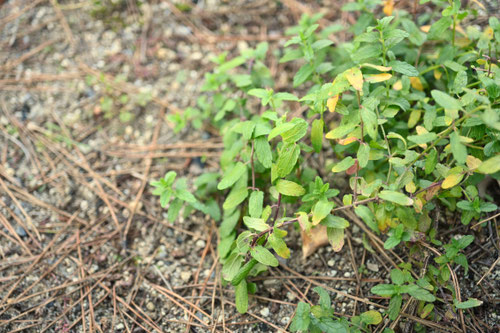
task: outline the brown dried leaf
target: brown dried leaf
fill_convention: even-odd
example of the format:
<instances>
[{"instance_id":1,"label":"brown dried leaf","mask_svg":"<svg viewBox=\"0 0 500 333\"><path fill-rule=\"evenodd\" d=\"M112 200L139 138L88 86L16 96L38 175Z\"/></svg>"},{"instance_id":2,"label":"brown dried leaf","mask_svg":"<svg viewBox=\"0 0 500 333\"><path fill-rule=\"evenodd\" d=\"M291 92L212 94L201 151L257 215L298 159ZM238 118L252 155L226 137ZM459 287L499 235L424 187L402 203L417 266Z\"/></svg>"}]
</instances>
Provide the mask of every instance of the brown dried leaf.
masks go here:
<instances>
[{"instance_id":1,"label":"brown dried leaf","mask_svg":"<svg viewBox=\"0 0 500 333\"><path fill-rule=\"evenodd\" d=\"M312 254L319 248L329 244L326 227L322 225L318 225L310 230L309 233L302 231L301 232L302 243L303 259L305 259Z\"/></svg>"}]
</instances>

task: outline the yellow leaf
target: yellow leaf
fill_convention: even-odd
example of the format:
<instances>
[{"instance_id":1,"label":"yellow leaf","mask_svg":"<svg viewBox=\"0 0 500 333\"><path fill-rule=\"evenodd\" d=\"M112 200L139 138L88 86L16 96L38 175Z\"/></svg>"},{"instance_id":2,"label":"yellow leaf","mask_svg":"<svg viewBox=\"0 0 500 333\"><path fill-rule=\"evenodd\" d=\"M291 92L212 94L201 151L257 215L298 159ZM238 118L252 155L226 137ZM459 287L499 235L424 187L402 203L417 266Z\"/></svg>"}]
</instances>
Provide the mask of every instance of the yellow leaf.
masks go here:
<instances>
[{"instance_id":1,"label":"yellow leaf","mask_svg":"<svg viewBox=\"0 0 500 333\"><path fill-rule=\"evenodd\" d=\"M402 84L401 80L396 81L393 85L393 89L397 91L401 90L402 88Z\"/></svg>"},{"instance_id":2,"label":"yellow leaf","mask_svg":"<svg viewBox=\"0 0 500 333\"><path fill-rule=\"evenodd\" d=\"M429 25L425 25L420 27L421 31L426 32L424 33L428 33L430 29L431 26Z\"/></svg>"},{"instance_id":3,"label":"yellow leaf","mask_svg":"<svg viewBox=\"0 0 500 333\"><path fill-rule=\"evenodd\" d=\"M410 193L414 193L416 190L416 186L412 180L411 182L406 185L405 186L406 191Z\"/></svg>"},{"instance_id":4,"label":"yellow leaf","mask_svg":"<svg viewBox=\"0 0 500 333\"><path fill-rule=\"evenodd\" d=\"M465 37L460 37L455 39L455 45L460 47L464 47L468 46L471 42L471 40Z\"/></svg>"},{"instance_id":5,"label":"yellow leaf","mask_svg":"<svg viewBox=\"0 0 500 333\"><path fill-rule=\"evenodd\" d=\"M440 79L442 76L442 72L437 69L436 69L433 71L434 77L436 80L440 80Z\"/></svg>"},{"instance_id":6,"label":"yellow leaf","mask_svg":"<svg viewBox=\"0 0 500 333\"><path fill-rule=\"evenodd\" d=\"M408 128L412 128L417 124L421 117L422 111L423 110L412 110L412 111L410 114L408 121Z\"/></svg>"},{"instance_id":7,"label":"yellow leaf","mask_svg":"<svg viewBox=\"0 0 500 333\"><path fill-rule=\"evenodd\" d=\"M361 70L357 67L353 67L345 72L345 76L354 89L360 91L362 90L363 82L363 76Z\"/></svg>"},{"instance_id":8,"label":"yellow leaf","mask_svg":"<svg viewBox=\"0 0 500 333\"><path fill-rule=\"evenodd\" d=\"M327 100L327 106L330 112L334 112L339 98L339 95L335 95Z\"/></svg>"},{"instance_id":9,"label":"yellow leaf","mask_svg":"<svg viewBox=\"0 0 500 333\"><path fill-rule=\"evenodd\" d=\"M484 31L481 38L486 38L484 39L491 40L493 37L493 29L490 27L486 27Z\"/></svg>"},{"instance_id":10,"label":"yellow leaf","mask_svg":"<svg viewBox=\"0 0 500 333\"><path fill-rule=\"evenodd\" d=\"M423 209L423 203L421 199L419 198L415 198L414 201L414 208L416 213L421 213Z\"/></svg>"},{"instance_id":11,"label":"yellow leaf","mask_svg":"<svg viewBox=\"0 0 500 333\"><path fill-rule=\"evenodd\" d=\"M487 61L484 59L479 59L475 61L480 65L484 65L487 64Z\"/></svg>"},{"instance_id":12,"label":"yellow leaf","mask_svg":"<svg viewBox=\"0 0 500 333\"><path fill-rule=\"evenodd\" d=\"M428 133L427 129L426 129L422 126L416 126L416 131L418 135L420 135ZM423 143L424 144L418 144L418 146L424 149L428 148L427 147L427 144Z\"/></svg>"},{"instance_id":13,"label":"yellow leaf","mask_svg":"<svg viewBox=\"0 0 500 333\"><path fill-rule=\"evenodd\" d=\"M410 77L410 82L412 87L417 90L421 91L425 90L424 89L423 85L419 77Z\"/></svg>"},{"instance_id":14,"label":"yellow leaf","mask_svg":"<svg viewBox=\"0 0 500 333\"><path fill-rule=\"evenodd\" d=\"M386 16L391 16L394 8L394 0L385 0L384 3L383 11Z\"/></svg>"},{"instance_id":15,"label":"yellow leaf","mask_svg":"<svg viewBox=\"0 0 500 333\"><path fill-rule=\"evenodd\" d=\"M379 71L385 72L388 71L389 71L393 68L391 67L384 66L369 64L371 63L365 63L360 66L362 67L367 67L375 69Z\"/></svg>"},{"instance_id":16,"label":"yellow leaf","mask_svg":"<svg viewBox=\"0 0 500 333\"><path fill-rule=\"evenodd\" d=\"M443 189L447 189L452 187L458 184L463 178L463 174L459 173L460 174L452 174L447 176L444 180L441 186Z\"/></svg>"},{"instance_id":17,"label":"yellow leaf","mask_svg":"<svg viewBox=\"0 0 500 333\"><path fill-rule=\"evenodd\" d=\"M466 164L469 169L472 170L476 169L482 162L481 160L471 155L468 155L466 159Z\"/></svg>"},{"instance_id":18,"label":"yellow leaf","mask_svg":"<svg viewBox=\"0 0 500 333\"><path fill-rule=\"evenodd\" d=\"M338 143L341 145L347 145L358 140L357 139L356 137L346 137L348 138L338 140Z\"/></svg>"},{"instance_id":19,"label":"yellow leaf","mask_svg":"<svg viewBox=\"0 0 500 333\"><path fill-rule=\"evenodd\" d=\"M392 74L386 73L380 73L382 74L365 75L364 78L366 82L374 83L381 82L388 80L392 77Z\"/></svg>"}]
</instances>

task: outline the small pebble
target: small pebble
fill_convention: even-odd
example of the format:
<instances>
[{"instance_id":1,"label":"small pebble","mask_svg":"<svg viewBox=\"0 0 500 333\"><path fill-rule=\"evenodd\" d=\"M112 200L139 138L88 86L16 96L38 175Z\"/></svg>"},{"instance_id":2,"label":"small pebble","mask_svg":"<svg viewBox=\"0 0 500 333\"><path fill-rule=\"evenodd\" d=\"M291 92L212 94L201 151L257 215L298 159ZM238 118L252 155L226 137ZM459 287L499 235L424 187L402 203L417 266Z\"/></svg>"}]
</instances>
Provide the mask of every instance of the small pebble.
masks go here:
<instances>
[{"instance_id":1,"label":"small pebble","mask_svg":"<svg viewBox=\"0 0 500 333\"><path fill-rule=\"evenodd\" d=\"M191 277L191 272L187 271L183 272L181 272L180 275L182 281L187 282L188 282Z\"/></svg>"},{"instance_id":2,"label":"small pebble","mask_svg":"<svg viewBox=\"0 0 500 333\"><path fill-rule=\"evenodd\" d=\"M15 230L18 235L18 236L22 237L26 237L27 235L26 231L21 227L19 226L17 226Z\"/></svg>"},{"instance_id":3,"label":"small pebble","mask_svg":"<svg viewBox=\"0 0 500 333\"><path fill-rule=\"evenodd\" d=\"M366 265L368 269L374 272L378 272L379 270L379 266L376 264L372 264L374 263L367 262L367 265Z\"/></svg>"},{"instance_id":4,"label":"small pebble","mask_svg":"<svg viewBox=\"0 0 500 333\"><path fill-rule=\"evenodd\" d=\"M327 263L329 267L333 267L335 265L335 261L332 259L330 259Z\"/></svg>"},{"instance_id":5,"label":"small pebble","mask_svg":"<svg viewBox=\"0 0 500 333\"><path fill-rule=\"evenodd\" d=\"M201 240L198 240L195 244L197 247L204 248L206 244L205 241L200 239Z\"/></svg>"},{"instance_id":6,"label":"small pebble","mask_svg":"<svg viewBox=\"0 0 500 333\"><path fill-rule=\"evenodd\" d=\"M270 311L268 307L266 307L260 310L260 314L265 317L269 316Z\"/></svg>"},{"instance_id":7,"label":"small pebble","mask_svg":"<svg viewBox=\"0 0 500 333\"><path fill-rule=\"evenodd\" d=\"M155 310L155 306L152 302L148 302L146 306L146 307L148 310L149 311L153 311Z\"/></svg>"}]
</instances>

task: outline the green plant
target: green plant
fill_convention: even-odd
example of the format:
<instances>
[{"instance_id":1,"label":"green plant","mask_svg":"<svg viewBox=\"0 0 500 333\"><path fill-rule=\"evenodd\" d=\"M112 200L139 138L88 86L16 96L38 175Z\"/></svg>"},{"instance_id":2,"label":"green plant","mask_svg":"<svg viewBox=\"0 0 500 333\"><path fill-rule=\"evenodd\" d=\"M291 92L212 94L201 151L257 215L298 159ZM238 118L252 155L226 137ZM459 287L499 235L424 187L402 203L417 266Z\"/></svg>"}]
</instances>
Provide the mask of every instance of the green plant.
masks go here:
<instances>
[{"instance_id":1,"label":"green plant","mask_svg":"<svg viewBox=\"0 0 500 333\"><path fill-rule=\"evenodd\" d=\"M226 53L215 59L216 69L205 76L204 90L209 94L199 105L203 120L220 129L225 147L220 159L222 174L217 189L223 199L218 249L223 268L221 278L235 286L237 309L243 313L248 309L248 292L255 292L255 286L246 279L280 263L272 252L285 259L291 255L285 240L288 225L292 224L306 233L320 224L326 227L329 241L335 251L340 251L344 243L344 231L350 223L338 214L350 208L376 234L388 234L384 247L391 250L401 244L418 252L430 243L442 245L431 222L438 205L462 215L461 222L466 225L498 207L487 198L479 198L476 186L487 175L500 179L500 71L495 60L499 50L500 22L494 17L484 29L473 26L459 32L458 23L475 12L462 9L459 1L433 1L444 10L438 20L425 14L414 21L406 11L376 20L372 10L376 2L360 1L346 5L345 10L358 10L362 12L358 21L350 30L355 36L352 41L333 47L328 34L343 28L336 25L317 32L320 15L302 18L298 26L287 31L295 35L285 44L280 63L295 61L300 66L293 78L294 93L276 90L265 62L268 45L263 43L229 60ZM460 251L474 239L470 235L443 246L447 254L436 259L437 267L429 264L424 277L415 281L408 268L391 272L393 284L376 286L371 290L381 295L391 296L389 318L396 319L405 293L427 304L422 305L421 313L430 313L436 298L429 292L444 288L451 291L456 303L460 305L449 282L449 264L458 264L467 269L467 263ZM300 304L302 323L297 330L320 327L313 323L329 317ZM329 171L349 177L347 187L336 181ZM306 110L304 114L290 111L290 106L298 104Z\"/></svg>"},{"instance_id":2,"label":"green plant","mask_svg":"<svg viewBox=\"0 0 500 333\"><path fill-rule=\"evenodd\" d=\"M390 297L390 301L387 313L391 320L395 320L399 314L401 307L403 298L402 294L408 294L420 301L425 302L434 302L437 298L429 291L433 291L433 287L426 279L421 279L417 281L412 277L410 272L406 270L393 269L390 274L392 282L392 284L380 284L371 288L371 292L381 296Z\"/></svg>"},{"instance_id":3,"label":"green plant","mask_svg":"<svg viewBox=\"0 0 500 333\"><path fill-rule=\"evenodd\" d=\"M130 94L119 89L115 89L113 85L124 83L126 79L122 76L117 76L112 83L103 75L99 77L91 75L86 76L86 83L89 87L98 84L102 87L102 95L99 99L99 112L103 112L104 118L109 119L116 117L117 114L119 119L122 123L127 123L134 119L134 109L139 107L144 108L152 99L151 91L146 88L142 88L137 94Z\"/></svg>"},{"instance_id":4,"label":"green plant","mask_svg":"<svg viewBox=\"0 0 500 333\"><path fill-rule=\"evenodd\" d=\"M379 312L372 310L362 313L358 316L354 316L350 318L350 322L344 318L339 318L334 315L330 297L327 291L319 287L313 289L319 296L319 304L311 306L310 304L303 302L299 302L296 312L290 327L290 332L309 332L318 333L325 332L346 333L369 332L368 325L377 325L382 321L382 317Z\"/></svg>"}]
</instances>

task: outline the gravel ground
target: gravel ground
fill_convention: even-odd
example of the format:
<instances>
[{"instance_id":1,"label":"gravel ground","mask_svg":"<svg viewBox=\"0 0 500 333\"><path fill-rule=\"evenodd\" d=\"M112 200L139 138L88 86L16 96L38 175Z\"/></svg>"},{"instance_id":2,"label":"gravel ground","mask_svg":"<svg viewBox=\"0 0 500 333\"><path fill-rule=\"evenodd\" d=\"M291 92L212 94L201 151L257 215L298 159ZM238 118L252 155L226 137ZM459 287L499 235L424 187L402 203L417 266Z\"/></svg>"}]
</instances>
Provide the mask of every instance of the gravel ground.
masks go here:
<instances>
[{"instance_id":1,"label":"gravel ground","mask_svg":"<svg viewBox=\"0 0 500 333\"><path fill-rule=\"evenodd\" d=\"M135 1L107 1L111 6L103 7L88 1L17 1L0 3L0 76L0 324L0 332L154 332L186 332L189 325L191 332L223 331L223 325L232 332L266 332L287 329L299 300L306 296L314 303L318 298L310 291L316 282L352 296L367 297L373 283L386 281L391 266L380 253L370 254L362 245L362 231L356 226L352 227L348 243L341 252L335 253L328 247L321 248L306 260L302 259L298 232L291 229L289 234L292 256L284 265L257 278L258 292L250 301L249 314L242 316L235 311L232 287L219 285L220 266L216 265L216 225L206 216L192 213L170 225L148 183L171 169L190 179L206 171L217 171L217 157L209 157L203 165L193 157L206 155L208 149L182 148L185 142L219 143L220 139L210 131L196 131L189 126L176 135L164 115L194 105L202 83L204 72L211 69L210 57L223 50L232 52L255 44L261 35L270 39L273 46L286 40L279 38L287 27L297 23L301 7L291 6L295 1L279 3L263 1L199 1L190 12L180 13L169 2L156 2L138 7ZM474 286L497 258L476 246L478 259L471 261L471 275L461 279L463 297L478 297L487 303L474 314L492 327L500 321L498 304L500 269L493 268L480 294ZM374 308L331 291L335 311L348 316ZM337 15L332 5L320 3L330 21ZM158 156L150 159L146 153L151 144L158 149ZM224 35L243 36L248 38L219 38ZM478 239L491 242L478 231ZM205 328L215 322L218 327ZM459 234L461 226L452 231Z\"/></svg>"}]
</instances>

